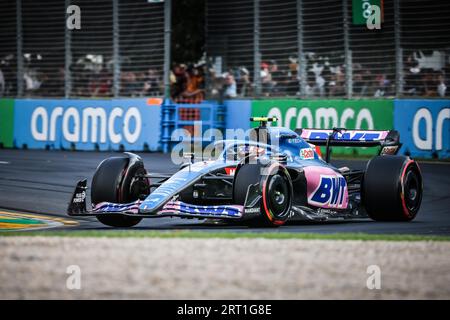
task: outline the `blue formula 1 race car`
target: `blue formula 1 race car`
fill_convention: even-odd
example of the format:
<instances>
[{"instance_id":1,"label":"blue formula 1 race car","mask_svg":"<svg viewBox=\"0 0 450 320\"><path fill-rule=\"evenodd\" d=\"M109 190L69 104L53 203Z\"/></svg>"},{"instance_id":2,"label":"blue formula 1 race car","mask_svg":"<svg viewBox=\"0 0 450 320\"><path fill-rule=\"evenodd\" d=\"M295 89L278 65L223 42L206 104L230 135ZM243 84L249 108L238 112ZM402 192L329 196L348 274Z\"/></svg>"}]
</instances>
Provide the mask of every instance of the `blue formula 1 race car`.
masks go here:
<instances>
[{"instance_id":1,"label":"blue formula 1 race car","mask_svg":"<svg viewBox=\"0 0 450 320\"><path fill-rule=\"evenodd\" d=\"M260 124L254 129L250 139L240 140L223 140L216 143L217 156L213 159L196 161L193 157L173 175L161 175L148 173L140 156L131 153L106 159L99 164L93 177L91 187L91 209L87 210L86 198L87 180L79 181L68 206L68 215L73 216L96 216L101 223L114 227L130 227L136 225L144 218L173 217L240 221L251 226L281 226L289 220L303 219L317 221L368 217L380 221L409 221L415 218L419 210L423 192L422 177L418 164L407 156L395 155L401 145L398 132L391 130L386 131L333 129L300 129L294 130L266 125L277 118L251 118ZM346 167L337 168L329 163L330 150L331 146L380 147L379 155L372 158L364 170L353 170ZM326 146L326 154L323 160L316 146Z\"/></svg>"}]
</instances>

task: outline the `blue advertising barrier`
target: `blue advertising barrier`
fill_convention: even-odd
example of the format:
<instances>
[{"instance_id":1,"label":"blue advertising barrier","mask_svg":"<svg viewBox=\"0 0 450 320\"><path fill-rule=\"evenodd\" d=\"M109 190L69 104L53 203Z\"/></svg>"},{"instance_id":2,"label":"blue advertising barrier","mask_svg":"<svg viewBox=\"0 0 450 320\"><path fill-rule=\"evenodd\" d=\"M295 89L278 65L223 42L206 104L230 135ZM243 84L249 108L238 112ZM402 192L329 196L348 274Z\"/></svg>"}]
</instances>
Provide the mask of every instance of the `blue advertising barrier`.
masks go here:
<instances>
[{"instance_id":1,"label":"blue advertising barrier","mask_svg":"<svg viewBox=\"0 0 450 320\"><path fill-rule=\"evenodd\" d=\"M80 100L61 100L17 99L15 103L14 128L14 145L19 148L25 146L29 148L44 148L88 150L118 150L122 147L126 150L146 150L155 151L159 149L161 111L159 106L148 106L145 99Z\"/></svg>"},{"instance_id":2,"label":"blue advertising barrier","mask_svg":"<svg viewBox=\"0 0 450 320\"><path fill-rule=\"evenodd\" d=\"M413 157L432 158L430 157L446 158L450 158L450 100L394 100L394 128L399 131L403 145L400 151L401 154L410 153Z\"/></svg>"},{"instance_id":3,"label":"blue advertising barrier","mask_svg":"<svg viewBox=\"0 0 450 320\"><path fill-rule=\"evenodd\" d=\"M161 149L162 127L161 106L147 104L147 99L134 99L75 100L69 99L56 100L38 99L14 99L14 127L13 142L15 147L62 149L93 150L145 150L156 151ZM415 157L432 158L430 157L450 158L450 100L394 100L394 128L399 131L403 145L400 154L408 153ZM223 105L211 102L194 105L173 104L172 115L165 120L170 122L170 132L175 129L192 125L195 121L189 117L184 120L180 110L189 115L196 108L200 114L193 118L201 118L203 131L210 128L241 129L246 130L250 128L249 118L252 110L252 100L226 100Z\"/></svg>"},{"instance_id":4,"label":"blue advertising barrier","mask_svg":"<svg viewBox=\"0 0 450 320\"><path fill-rule=\"evenodd\" d=\"M247 130L250 128L250 124L249 120L251 116L252 100L228 100L224 102L227 111L226 116L226 129L240 129Z\"/></svg>"}]
</instances>

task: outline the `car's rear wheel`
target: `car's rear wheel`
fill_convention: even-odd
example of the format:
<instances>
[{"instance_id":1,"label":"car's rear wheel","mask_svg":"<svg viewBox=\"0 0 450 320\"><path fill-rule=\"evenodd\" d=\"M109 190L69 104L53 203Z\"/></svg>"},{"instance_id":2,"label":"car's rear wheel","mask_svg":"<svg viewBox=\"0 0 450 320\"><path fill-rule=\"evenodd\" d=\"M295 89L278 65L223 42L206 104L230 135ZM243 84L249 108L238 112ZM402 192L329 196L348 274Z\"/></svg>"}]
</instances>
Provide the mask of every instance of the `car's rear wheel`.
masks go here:
<instances>
[{"instance_id":1,"label":"car's rear wheel","mask_svg":"<svg viewBox=\"0 0 450 320\"><path fill-rule=\"evenodd\" d=\"M235 175L233 190L233 195L234 203L244 205L246 200L248 187L253 184L259 183L262 196L260 211L260 215L249 221L249 225L257 227L275 227L283 225L289 218L293 194L293 189L291 180L288 172L284 166L276 162L271 162L267 165L255 164L245 164L239 167Z\"/></svg>"},{"instance_id":2,"label":"car's rear wheel","mask_svg":"<svg viewBox=\"0 0 450 320\"><path fill-rule=\"evenodd\" d=\"M362 198L365 209L370 218L379 221L409 221L415 218L419 210L421 203L423 191L421 173L417 163L409 158L404 156L389 156L377 156L369 161L363 178L362 191Z\"/></svg>"},{"instance_id":3,"label":"car's rear wheel","mask_svg":"<svg viewBox=\"0 0 450 320\"><path fill-rule=\"evenodd\" d=\"M137 200L145 186L138 185L144 183L149 183L145 180L137 181L133 178L137 175L146 173L144 166L142 161L136 161L129 167L130 159L125 157L111 157L103 161L98 167L93 178L91 188L91 200L94 205L102 202L127 203ZM120 227L125 228L134 226L140 222L143 218L114 214L109 215L98 215L97 218L102 224L113 227Z\"/></svg>"}]
</instances>

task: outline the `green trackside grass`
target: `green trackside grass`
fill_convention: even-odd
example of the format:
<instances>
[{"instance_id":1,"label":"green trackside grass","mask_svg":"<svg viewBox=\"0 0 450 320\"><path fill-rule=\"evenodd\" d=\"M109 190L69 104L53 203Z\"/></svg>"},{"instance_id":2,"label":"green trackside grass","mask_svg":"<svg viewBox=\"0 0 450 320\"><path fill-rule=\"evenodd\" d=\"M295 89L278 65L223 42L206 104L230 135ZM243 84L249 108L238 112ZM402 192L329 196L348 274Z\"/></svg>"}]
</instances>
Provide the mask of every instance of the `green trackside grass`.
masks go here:
<instances>
[{"instance_id":1,"label":"green trackside grass","mask_svg":"<svg viewBox=\"0 0 450 320\"><path fill-rule=\"evenodd\" d=\"M203 239L207 238L236 239L240 238L251 239L263 238L266 239L287 239L310 240L349 240L372 241L450 241L450 236L402 235L369 234L361 233L341 233L325 234L276 232L231 232L223 231L219 232L174 230L170 231L115 230L107 231L85 230L61 231L53 231L8 232L0 233L0 236L32 236L65 237L87 237L110 238L192 238Z\"/></svg>"}]
</instances>

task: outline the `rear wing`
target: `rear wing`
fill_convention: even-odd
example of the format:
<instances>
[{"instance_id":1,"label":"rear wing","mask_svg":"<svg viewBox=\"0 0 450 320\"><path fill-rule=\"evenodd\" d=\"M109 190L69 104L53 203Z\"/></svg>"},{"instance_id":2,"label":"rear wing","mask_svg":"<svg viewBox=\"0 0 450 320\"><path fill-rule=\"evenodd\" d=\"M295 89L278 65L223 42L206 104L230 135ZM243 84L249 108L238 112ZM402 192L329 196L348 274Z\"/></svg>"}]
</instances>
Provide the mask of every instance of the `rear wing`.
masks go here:
<instances>
[{"instance_id":1,"label":"rear wing","mask_svg":"<svg viewBox=\"0 0 450 320\"><path fill-rule=\"evenodd\" d=\"M354 147L371 147L382 146L379 153L380 155L389 154L396 154L401 146L399 133L395 130L349 130L344 128L322 129L311 129L296 129L295 132L307 142L319 146L327 146L327 163L329 159L329 147L333 146Z\"/></svg>"}]
</instances>

